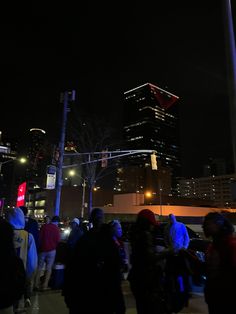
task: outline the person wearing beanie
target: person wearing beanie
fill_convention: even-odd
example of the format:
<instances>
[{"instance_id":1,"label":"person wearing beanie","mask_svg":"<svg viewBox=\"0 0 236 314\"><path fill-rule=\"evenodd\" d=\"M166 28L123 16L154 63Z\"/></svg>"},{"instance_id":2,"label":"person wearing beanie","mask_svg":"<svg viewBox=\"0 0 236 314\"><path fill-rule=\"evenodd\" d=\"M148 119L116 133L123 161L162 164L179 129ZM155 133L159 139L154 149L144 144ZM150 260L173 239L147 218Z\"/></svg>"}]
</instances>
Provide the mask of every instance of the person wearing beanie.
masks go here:
<instances>
[{"instance_id":1,"label":"person wearing beanie","mask_svg":"<svg viewBox=\"0 0 236 314\"><path fill-rule=\"evenodd\" d=\"M155 218L155 214L149 209L143 209L138 214L130 236L131 252L130 261L132 265L127 278L130 284L130 287L135 299L137 312L138 314L157 313L164 313L159 303L161 299L159 293L162 288L160 283L163 275L162 269L159 265L160 258L156 252L154 237L154 230L157 223Z\"/></svg>"},{"instance_id":2,"label":"person wearing beanie","mask_svg":"<svg viewBox=\"0 0 236 314\"><path fill-rule=\"evenodd\" d=\"M142 221L144 223L145 219L147 222L147 223L153 226L156 226L158 224L156 220L155 215L151 210L147 209L145 209L141 210L138 214L137 218L137 222Z\"/></svg>"},{"instance_id":3,"label":"person wearing beanie","mask_svg":"<svg viewBox=\"0 0 236 314\"><path fill-rule=\"evenodd\" d=\"M20 208L16 207L8 210L6 214L6 219L12 226L14 230L14 246L16 250L18 256L22 259L26 272L26 278L27 282L32 282L34 276L37 269L38 258L37 251L33 235L24 230L25 226L25 217L23 212ZM25 303L25 307L31 306L30 299L32 292L32 285L27 284L27 288L24 295Z\"/></svg>"},{"instance_id":4,"label":"person wearing beanie","mask_svg":"<svg viewBox=\"0 0 236 314\"><path fill-rule=\"evenodd\" d=\"M78 241L83 235L84 233L80 225L80 220L78 218L74 218L71 223L71 230L69 236L67 240L67 246L69 250L69 252L74 249L74 248Z\"/></svg>"}]
</instances>

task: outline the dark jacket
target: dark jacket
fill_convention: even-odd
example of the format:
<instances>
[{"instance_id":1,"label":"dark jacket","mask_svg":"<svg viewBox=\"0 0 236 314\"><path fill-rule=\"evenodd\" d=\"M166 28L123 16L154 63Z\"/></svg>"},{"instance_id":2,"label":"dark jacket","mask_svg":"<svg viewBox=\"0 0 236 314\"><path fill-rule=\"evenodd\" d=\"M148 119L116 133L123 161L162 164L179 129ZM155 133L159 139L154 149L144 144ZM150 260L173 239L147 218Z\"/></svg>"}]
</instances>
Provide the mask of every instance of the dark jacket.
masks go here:
<instances>
[{"instance_id":1,"label":"dark jacket","mask_svg":"<svg viewBox=\"0 0 236 314\"><path fill-rule=\"evenodd\" d=\"M206 255L206 275L205 298L208 305L214 304L218 309L224 309L224 313L229 313L230 309L235 308L235 293L236 271L236 240L235 236L231 235L227 235L214 242L210 245Z\"/></svg>"},{"instance_id":2,"label":"dark jacket","mask_svg":"<svg viewBox=\"0 0 236 314\"><path fill-rule=\"evenodd\" d=\"M79 225L78 227L76 227L72 228L72 229L67 240L67 245L69 249L74 249L79 239L83 236L84 232L83 233L82 227L81 229Z\"/></svg>"},{"instance_id":3,"label":"dark jacket","mask_svg":"<svg viewBox=\"0 0 236 314\"><path fill-rule=\"evenodd\" d=\"M0 264L0 310L11 306L17 301L21 298L25 291L26 275L23 262L20 258L16 256L12 256L7 259L1 259Z\"/></svg>"},{"instance_id":4,"label":"dark jacket","mask_svg":"<svg viewBox=\"0 0 236 314\"><path fill-rule=\"evenodd\" d=\"M125 313L125 307L123 297L121 290L120 265L120 259L118 250L108 232L108 230L104 224L104 228L98 231L92 229L80 238L75 248L74 255L66 265L65 278L65 284L63 289L63 293L67 306L75 313L87 313L91 314L96 313ZM116 308L120 306L120 310Z\"/></svg>"},{"instance_id":5,"label":"dark jacket","mask_svg":"<svg viewBox=\"0 0 236 314\"><path fill-rule=\"evenodd\" d=\"M39 228L38 223L35 219L28 217L26 217L25 220L25 230L32 234L33 235L37 251L39 248Z\"/></svg>"}]
</instances>

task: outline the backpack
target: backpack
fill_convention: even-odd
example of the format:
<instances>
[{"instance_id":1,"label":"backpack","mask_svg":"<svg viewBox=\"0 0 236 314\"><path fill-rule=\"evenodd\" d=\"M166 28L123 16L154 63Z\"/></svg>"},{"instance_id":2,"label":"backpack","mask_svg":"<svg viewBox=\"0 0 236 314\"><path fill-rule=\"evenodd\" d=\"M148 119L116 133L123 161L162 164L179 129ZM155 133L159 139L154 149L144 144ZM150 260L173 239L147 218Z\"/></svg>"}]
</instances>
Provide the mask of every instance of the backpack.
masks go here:
<instances>
[{"instance_id":1,"label":"backpack","mask_svg":"<svg viewBox=\"0 0 236 314\"><path fill-rule=\"evenodd\" d=\"M28 251L28 241L29 233L26 231L22 229L17 230L16 228L14 231L14 236L13 241L17 256L21 258L23 262L25 268L26 270Z\"/></svg>"}]
</instances>

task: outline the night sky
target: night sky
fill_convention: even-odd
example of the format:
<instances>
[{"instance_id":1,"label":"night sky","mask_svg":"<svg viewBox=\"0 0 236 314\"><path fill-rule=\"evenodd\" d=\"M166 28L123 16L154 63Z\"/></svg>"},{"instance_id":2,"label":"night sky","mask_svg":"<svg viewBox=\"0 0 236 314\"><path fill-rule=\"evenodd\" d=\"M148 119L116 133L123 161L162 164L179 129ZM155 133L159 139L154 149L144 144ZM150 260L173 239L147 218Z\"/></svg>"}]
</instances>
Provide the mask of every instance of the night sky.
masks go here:
<instances>
[{"instance_id":1,"label":"night sky","mask_svg":"<svg viewBox=\"0 0 236 314\"><path fill-rule=\"evenodd\" d=\"M79 111L87 111L107 117L119 128L122 120L122 97L124 91L145 83L150 82L179 96L182 153L183 163L183 175L190 176L199 175L202 166L210 156L228 158L230 153L229 104L227 88L227 77L223 19L220 1L181 1L177 2L168 1L145 1L145 4L124 5L119 2L108 5L103 3L85 4L80 8L72 3L54 6L38 4L31 8L31 12L18 14L16 7L13 15L11 7L6 14L8 18L2 23L0 39L1 43L0 60L2 82L0 86L1 96L0 128L6 138L22 138L30 127L44 128L53 140L59 138L60 121L62 113L62 108L59 103L60 93L67 89L75 89L77 93L75 105Z\"/></svg>"}]
</instances>

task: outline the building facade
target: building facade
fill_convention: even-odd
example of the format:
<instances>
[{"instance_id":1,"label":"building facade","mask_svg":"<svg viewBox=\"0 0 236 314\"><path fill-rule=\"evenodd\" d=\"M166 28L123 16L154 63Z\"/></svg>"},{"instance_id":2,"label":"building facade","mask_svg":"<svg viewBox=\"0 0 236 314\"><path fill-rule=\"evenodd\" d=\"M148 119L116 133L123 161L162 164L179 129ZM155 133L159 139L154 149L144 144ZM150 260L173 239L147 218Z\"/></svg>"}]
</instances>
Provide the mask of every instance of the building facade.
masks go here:
<instances>
[{"instance_id":1,"label":"building facade","mask_svg":"<svg viewBox=\"0 0 236 314\"><path fill-rule=\"evenodd\" d=\"M15 188L15 183L16 179L15 177L15 173L20 171L20 167L17 163L17 153L14 147L14 150L12 146L12 145L13 144L8 141L6 142L2 140L2 134L0 131L0 198L2 201L1 203L7 206L14 204L16 193Z\"/></svg>"},{"instance_id":2,"label":"building facade","mask_svg":"<svg viewBox=\"0 0 236 314\"><path fill-rule=\"evenodd\" d=\"M124 141L127 149L143 150L146 149L156 151L157 161L158 167L165 167L171 170L172 178L180 175L179 131L178 128L178 108L175 104L179 97L150 83L139 86L124 93ZM117 188L122 192L134 192L133 187L128 188L128 181L138 177L140 181L136 183L136 190L140 190L150 188L150 186L157 185L162 188L161 182L157 182L157 176L155 172L154 178L149 179L153 177L150 156L146 154L140 153L130 157L121 163L123 171L119 170L124 178L124 172L130 172L129 167L136 167L138 176L129 177L127 173L126 180L122 179L118 172L117 181Z\"/></svg>"},{"instance_id":3,"label":"building facade","mask_svg":"<svg viewBox=\"0 0 236 314\"><path fill-rule=\"evenodd\" d=\"M236 177L235 173L230 175L226 175L216 176L214 175L207 177L184 179L179 180L178 186L177 191L178 189L178 195L186 198L205 199L212 200L215 206L220 207L236 208Z\"/></svg>"}]
</instances>

